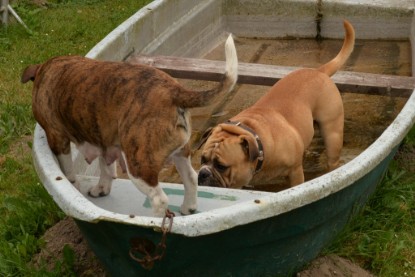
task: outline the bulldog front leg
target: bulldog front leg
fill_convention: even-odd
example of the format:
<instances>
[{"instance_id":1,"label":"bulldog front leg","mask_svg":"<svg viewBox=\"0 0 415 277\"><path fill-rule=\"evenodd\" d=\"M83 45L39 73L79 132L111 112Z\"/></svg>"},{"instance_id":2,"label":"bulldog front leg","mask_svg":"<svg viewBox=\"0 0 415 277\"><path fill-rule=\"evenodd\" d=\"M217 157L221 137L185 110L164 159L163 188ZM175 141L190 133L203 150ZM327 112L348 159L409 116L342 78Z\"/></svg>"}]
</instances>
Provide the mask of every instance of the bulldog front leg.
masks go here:
<instances>
[{"instance_id":1,"label":"bulldog front leg","mask_svg":"<svg viewBox=\"0 0 415 277\"><path fill-rule=\"evenodd\" d=\"M297 166L292 168L289 174L289 179L290 187L293 187L303 183L304 181L304 174L303 167L301 164Z\"/></svg>"}]
</instances>

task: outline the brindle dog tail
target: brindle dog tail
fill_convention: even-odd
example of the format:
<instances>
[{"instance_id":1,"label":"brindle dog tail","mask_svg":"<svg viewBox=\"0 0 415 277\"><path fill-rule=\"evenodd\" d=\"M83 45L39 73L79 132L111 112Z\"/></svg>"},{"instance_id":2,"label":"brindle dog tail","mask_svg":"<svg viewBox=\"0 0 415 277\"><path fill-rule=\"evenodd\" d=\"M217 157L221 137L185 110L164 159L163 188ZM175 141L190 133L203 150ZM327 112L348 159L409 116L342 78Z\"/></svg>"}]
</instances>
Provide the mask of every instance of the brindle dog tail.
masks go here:
<instances>
[{"instance_id":1,"label":"brindle dog tail","mask_svg":"<svg viewBox=\"0 0 415 277\"><path fill-rule=\"evenodd\" d=\"M217 87L214 88L214 89L202 91L193 91L184 89L177 91L174 97L174 103L178 106L185 108L199 107L206 106L212 103L216 100L222 97L233 89L237 81L238 75L238 60L235 45L231 34L226 40L225 47L225 56L226 58L225 73L222 80Z\"/></svg>"}]
</instances>

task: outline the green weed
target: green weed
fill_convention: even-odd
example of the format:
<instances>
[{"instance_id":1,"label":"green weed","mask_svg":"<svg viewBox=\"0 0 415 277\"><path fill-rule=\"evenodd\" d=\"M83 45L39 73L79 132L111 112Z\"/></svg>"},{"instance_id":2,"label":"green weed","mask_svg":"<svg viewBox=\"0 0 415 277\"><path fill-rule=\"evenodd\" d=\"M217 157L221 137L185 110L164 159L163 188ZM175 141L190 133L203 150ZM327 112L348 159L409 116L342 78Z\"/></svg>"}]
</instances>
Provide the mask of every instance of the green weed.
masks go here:
<instances>
[{"instance_id":1,"label":"green weed","mask_svg":"<svg viewBox=\"0 0 415 277\"><path fill-rule=\"evenodd\" d=\"M20 191L18 195L8 196L10 195L1 195L0 200L0 209L2 216L0 220L0 276L8 276L19 275L27 269L27 263L30 261L34 254L38 252L42 243L39 237L52 225L58 220L63 217L63 214L58 208L43 187L38 183L36 176L22 176L19 183L14 184L25 188L25 191Z\"/></svg>"},{"instance_id":2,"label":"green weed","mask_svg":"<svg viewBox=\"0 0 415 277\"><path fill-rule=\"evenodd\" d=\"M404 143L409 145L411 146L415 146L415 128L412 128L409 132L405 139L404 138Z\"/></svg>"},{"instance_id":3,"label":"green weed","mask_svg":"<svg viewBox=\"0 0 415 277\"><path fill-rule=\"evenodd\" d=\"M4 105L0 105L0 154L5 152L8 148L10 143L14 140L18 138L23 136L32 134L33 127L34 125L34 121L31 115L31 104L6 104Z\"/></svg>"},{"instance_id":4,"label":"green weed","mask_svg":"<svg viewBox=\"0 0 415 277\"><path fill-rule=\"evenodd\" d=\"M379 276L415 276L415 262L414 257L411 253L415 247L415 239L412 234L415 234L415 198L412 196L415 195L415 176L402 170L395 162L392 162L387 174L366 206L361 213L353 219L340 236L326 251L332 253L345 257L360 263L365 268Z\"/></svg>"}]
</instances>

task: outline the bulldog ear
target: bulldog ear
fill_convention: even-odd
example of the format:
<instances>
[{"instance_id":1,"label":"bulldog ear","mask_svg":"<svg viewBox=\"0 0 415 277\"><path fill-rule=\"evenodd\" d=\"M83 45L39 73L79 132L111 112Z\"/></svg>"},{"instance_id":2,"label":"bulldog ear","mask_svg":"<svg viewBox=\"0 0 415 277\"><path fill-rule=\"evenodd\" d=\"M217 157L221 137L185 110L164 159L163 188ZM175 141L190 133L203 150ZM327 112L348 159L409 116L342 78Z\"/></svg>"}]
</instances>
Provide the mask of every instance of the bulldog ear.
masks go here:
<instances>
[{"instance_id":1,"label":"bulldog ear","mask_svg":"<svg viewBox=\"0 0 415 277\"><path fill-rule=\"evenodd\" d=\"M211 134L213 130L213 128L211 127L209 127L202 136L199 141L197 145L196 144L196 149L199 150L207 140Z\"/></svg>"},{"instance_id":2,"label":"bulldog ear","mask_svg":"<svg viewBox=\"0 0 415 277\"><path fill-rule=\"evenodd\" d=\"M257 144L255 140L252 136L242 135L240 137L242 147L247 154L249 158L249 161L255 161L259 156L259 150Z\"/></svg>"}]
</instances>

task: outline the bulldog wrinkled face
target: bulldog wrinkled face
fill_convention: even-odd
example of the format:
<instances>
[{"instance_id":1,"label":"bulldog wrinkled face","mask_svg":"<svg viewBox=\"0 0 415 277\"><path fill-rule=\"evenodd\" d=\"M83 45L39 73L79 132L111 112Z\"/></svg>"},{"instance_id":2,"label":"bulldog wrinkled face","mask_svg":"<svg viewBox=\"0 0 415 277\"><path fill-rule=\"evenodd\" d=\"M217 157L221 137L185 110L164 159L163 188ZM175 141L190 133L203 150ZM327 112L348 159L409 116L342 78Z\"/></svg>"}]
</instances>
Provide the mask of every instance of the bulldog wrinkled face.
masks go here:
<instances>
[{"instance_id":1,"label":"bulldog wrinkled face","mask_svg":"<svg viewBox=\"0 0 415 277\"><path fill-rule=\"evenodd\" d=\"M198 177L198 183L202 186L208 186L232 188L241 188L249 183L253 176L255 168L255 161L252 161L249 157L249 145L247 135L221 134L214 130L212 134L206 142L205 146L202 152L201 161L201 166Z\"/></svg>"}]
</instances>

